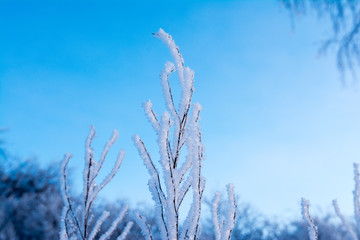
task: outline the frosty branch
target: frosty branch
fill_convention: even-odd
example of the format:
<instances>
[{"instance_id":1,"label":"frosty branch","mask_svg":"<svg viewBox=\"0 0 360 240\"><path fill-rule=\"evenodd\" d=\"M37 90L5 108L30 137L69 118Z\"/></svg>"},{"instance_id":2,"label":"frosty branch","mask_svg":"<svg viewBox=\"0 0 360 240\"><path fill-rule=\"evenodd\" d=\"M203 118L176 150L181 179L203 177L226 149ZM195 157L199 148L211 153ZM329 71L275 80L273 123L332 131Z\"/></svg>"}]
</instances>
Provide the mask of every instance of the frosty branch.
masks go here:
<instances>
[{"instance_id":1,"label":"frosty branch","mask_svg":"<svg viewBox=\"0 0 360 240\"><path fill-rule=\"evenodd\" d=\"M119 152L115 165L105 179L100 184L96 184L96 179L102 167L108 152L111 147L115 142L118 136L118 132L115 129L112 136L108 141L104 148L99 161L95 161L93 149L91 146L92 141L95 136L95 130L92 126L86 142L85 151L85 164L83 174L83 187L81 203L77 204L70 198L69 189L67 183L67 166L71 156L70 154L66 154L61 167L61 191L64 204L61 220L60 240L74 239L94 240L102 225L110 215L110 213L106 211L95 221L92 211L92 207L98 194L113 178L118 171L124 156L124 151ZM104 240L109 239L109 238L126 214L128 208L127 205L113 222L111 226L99 239ZM124 239L132 224L130 221L122 234L117 239ZM93 225L92 229L89 228Z\"/></svg>"},{"instance_id":2,"label":"frosty branch","mask_svg":"<svg viewBox=\"0 0 360 240\"><path fill-rule=\"evenodd\" d=\"M150 100L143 105L146 115L158 137L158 144L160 155L159 163L161 171L157 168L144 143L137 134L134 138L134 142L142 159L151 177L148 184L153 199L155 203L156 219L160 229L161 239L175 240L180 239L198 239L200 234L199 222L201 211L201 205L205 184L205 180L201 173L202 163L204 156L204 147L202 143L202 135L200 129L199 122L201 107L198 103L192 104L192 98L194 90L194 72L189 67L185 67L183 59L178 47L170 35L160 29L155 36L163 41L167 46L175 63L167 62L161 75L161 82L167 110L162 115L160 120L152 107L152 104ZM181 95L177 108L176 106L169 80L171 75L175 70L181 87ZM186 195L192 194L192 203L183 224L180 226L179 212ZM142 228L142 232L147 240L153 239L151 228L147 225L144 217L138 212L137 217L138 225ZM230 238L233 222L235 219L236 205L232 204L233 208L230 210L228 225L224 234ZM229 191L229 198L235 201L232 188ZM181 158L184 146L188 152L185 157ZM170 135L173 136L171 140Z\"/></svg>"},{"instance_id":3,"label":"frosty branch","mask_svg":"<svg viewBox=\"0 0 360 240\"><path fill-rule=\"evenodd\" d=\"M236 217L236 207L237 209L234 191L234 188L232 184L227 185L228 200L228 204L225 215L226 219L221 219L219 215L219 204L221 200L221 195L218 191L215 195L212 204L212 218L214 227L215 235L215 239L218 240L229 240L231 237L231 233L235 225Z\"/></svg>"},{"instance_id":4,"label":"frosty branch","mask_svg":"<svg viewBox=\"0 0 360 240\"><path fill-rule=\"evenodd\" d=\"M354 179L355 187L353 193L354 214L356 226L356 227L355 231L345 218L341 212L338 206L337 200L333 200L333 204L336 214L340 219L342 223L346 229L352 240L358 240L357 231L356 229L359 229L360 225L360 204L359 200L360 194L360 188L359 169L359 165L356 163L353 164L354 170Z\"/></svg>"},{"instance_id":5,"label":"frosty branch","mask_svg":"<svg viewBox=\"0 0 360 240\"><path fill-rule=\"evenodd\" d=\"M175 62L175 64L167 62L161 76L161 81L165 98L166 106L168 111L164 112L159 120L153 108L150 100L144 104L144 109L147 116L158 136L158 143L160 154L161 175L164 179L163 183L160 179L160 172L151 157L144 143L138 135L134 137L135 144L150 174L151 178L148 183L151 194L156 204L157 221L160 227L161 235L161 239L197 239L199 227L198 229L201 206L201 201L204 189L205 181L201 174L201 163L203 159L203 154L204 148L202 144L201 137L200 128L198 124L199 114L202 107L198 104L194 104L190 115L189 111L192 105L193 84L194 72L189 68L184 66L184 62L178 48L170 36L161 29L154 35L163 41L168 47ZM193 191L193 202L183 226L180 229L179 222L179 210L184 198L191 188ZM180 107L176 108L172 92L169 81L170 76L176 69L181 87ZM138 214L140 224L147 239L152 239L151 232L147 226L143 217ZM180 161L181 149L186 145L188 152L185 160L179 165ZM172 133L174 139L169 139Z\"/></svg>"},{"instance_id":6,"label":"frosty branch","mask_svg":"<svg viewBox=\"0 0 360 240\"><path fill-rule=\"evenodd\" d=\"M318 231L317 227L314 222L309 212L309 210L310 202L304 198L301 199L302 215L303 219L308 226L308 231L309 239L312 240L317 240L318 238Z\"/></svg>"}]
</instances>

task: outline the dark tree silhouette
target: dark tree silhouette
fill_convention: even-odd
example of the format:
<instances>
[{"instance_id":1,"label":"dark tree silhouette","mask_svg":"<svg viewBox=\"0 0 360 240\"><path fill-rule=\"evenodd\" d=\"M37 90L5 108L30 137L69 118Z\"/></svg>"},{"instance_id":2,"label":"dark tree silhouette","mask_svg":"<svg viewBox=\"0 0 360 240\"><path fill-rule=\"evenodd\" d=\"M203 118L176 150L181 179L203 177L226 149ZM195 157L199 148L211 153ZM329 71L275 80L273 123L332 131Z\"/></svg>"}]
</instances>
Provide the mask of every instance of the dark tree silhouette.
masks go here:
<instances>
[{"instance_id":1,"label":"dark tree silhouette","mask_svg":"<svg viewBox=\"0 0 360 240\"><path fill-rule=\"evenodd\" d=\"M360 33L360 1L352 0L280 0L281 4L291 13L292 21L295 16L307 15L311 10L315 11L318 16L322 18L328 18L332 25L332 34L325 39L318 52L322 53L328 51L330 47L335 47L337 52L337 65L342 73L345 69L349 69L353 72L356 65L360 65L360 43L359 39Z\"/></svg>"},{"instance_id":2,"label":"dark tree silhouette","mask_svg":"<svg viewBox=\"0 0 360 240\"><path fill-rule=\"evenodd\" d=\"M0 178L0 239L40 239L56 239L57 235L62 203L60 195L58 192L57 175L55 168L40 168L37 164L32 161L20 161L12 159L12 164L5 166L1 161Z\"/></svg>"}]
</instances>

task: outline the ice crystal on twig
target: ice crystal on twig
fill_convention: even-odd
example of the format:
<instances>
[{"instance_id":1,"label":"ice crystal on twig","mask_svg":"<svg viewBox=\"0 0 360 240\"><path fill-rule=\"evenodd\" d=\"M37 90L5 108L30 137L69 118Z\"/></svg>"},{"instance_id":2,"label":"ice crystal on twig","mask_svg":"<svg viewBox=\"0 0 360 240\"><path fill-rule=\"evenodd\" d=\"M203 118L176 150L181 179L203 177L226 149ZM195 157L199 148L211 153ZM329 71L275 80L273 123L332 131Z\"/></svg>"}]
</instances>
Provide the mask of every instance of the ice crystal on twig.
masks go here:
<instances>
[{"instance_id":1,"label":"ice crystal on twig","mask_svg":"<svg viewBox=\"0 0 360 240\"><path fill-rule=\"evenodd\" d=\"M71 156L70 154L66 154L61 166L61 191L64 204L61 220L61 224L60 239L63 240L73 239L94 240L104 222L109 217L110 213L105 211L95 223L92 229L90 229L90 224L93 218L92 209L95 200L99 193L113 178L118 171L124 157L125 151L120 151L114 166L110 172L100 184L96 184L96 179L102 167L108 152L111 147L115 142L118 136L118 132L114 130L113 134L106 144L100 157L99 161L95 161L93 149L91 146L92 141L95 136L95 130L92 126L86 141L85 150L85 164L83 174L83 187L82 196L80 204L76 204L71 198L69 192L69 188L67 184L67 166ZM125 215L127 211L128 207L125 207L121 214L116 218L111 226L100 238L102 240L110 239L109 238ZM126 228L124 231L125 235L130 230ZM122 233L122 239L125 237Z\"/></svg>"},{"instance_id":2,"label":"ice crystal on twig","mask_svg":"<svg viewBox=\"0 0 360 240\"><path fill-rule=\"evenodd\" d=\"M359 169L359 165L356 163L353 164L354 170L354 180L355 186L353 192L353 194L354 216L356 225L356 229L360 229L360 199L359 201L360 193L360 186ZM340 218L341 221L348 233L351 237L352 240L358 240L357 231L352 228L352 227L345 218L340 211L339 207L338 206L337 200L333 200L333 204L336 215Z\"/></svg>"},{"instance_id":3,"label":"ice crystal on twig","mask_svg":"<svg viewBox=\"0 0 360 240\"><path fill-rule=\"evenodd\" d=\"M159 160L160 168L157 167L144 143L138 135L135 135L133 139L140 155L151 177L148 183L149 189L155 204L155 208L156 220L159 227L162 240L194 239L198 239L200 235L199 221L201 212L201 205L205 184L205 180L201 172L204 155L204 147L202 141L202 135L199 124L201 105L197 103L193 104L192 99L194 88L194 74L193 70L185 66L183 58L177 46L171 36L161 29L154 35L167 45L175 63L167 62L166 63L160 77L167 110L159 118L153 109L152 104L150 100L143 104L146 115L158 137L157 141L159 149L160 156ZM171 86L169 81L171 74L176 71L181 90L179 104L175 103ZM192 203L185 219L180 221L179 214L185 196L192 194ZM146 239L152 239L150 227L146 223L145 218L138 213L137 216L137 221ZM230 237L233 226L233 221L229 221L226 228ZM229 187L229 197L234 200L232 187ZM183 152L186 147L186 156L182 158ZM228 217L235 219L235 214ZM181 226L180 222L184 222Z\"/></svg>"},{"instance_id":4,"label":"ice crystal on twig","mask_svg":"<svg viewBox=\"0 0 360 240\"><path fill-rule=\"evenodd\" d=\"M317 227L314 222L311 216L310 215L309 210L310 202L304 198L302 198L301 201L302 212L302 216L305 222L308 226L308 231L309 239L312 240L317 240L318 238L318 231Z\"/></svg>"}]
</instances>

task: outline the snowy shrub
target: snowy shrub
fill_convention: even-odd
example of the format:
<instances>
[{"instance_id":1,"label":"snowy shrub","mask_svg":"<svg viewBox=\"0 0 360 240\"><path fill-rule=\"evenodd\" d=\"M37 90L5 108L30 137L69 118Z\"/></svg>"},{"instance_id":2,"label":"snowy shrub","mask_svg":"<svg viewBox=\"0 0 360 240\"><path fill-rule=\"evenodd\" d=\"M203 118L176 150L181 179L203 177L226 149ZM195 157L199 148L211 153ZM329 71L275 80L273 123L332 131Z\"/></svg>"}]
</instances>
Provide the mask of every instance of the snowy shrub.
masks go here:
<instances>
[{"instance_id":1,"label":"snowy shrub","mask_svg":"<svg viewBox=\"0 0 360 240\"><path fill-rule=\"evenodd\" d=\"M96 183L96 179L104 163L107 153L118 137L116 129L104 148L99 161L95 161L93 150L91 146L91 142L95 136L95 129L92 127L86 141L85 152L85 165L83 173L83 189L80 204L76 204L70 197L67 182L67 165L71 156L70 154L66 154L61 167L62 178L61 179L61 191L64 204L61 220L60 240L72 239L93 240L99 232L102 225L109 216L111 214L107 211L104 211L98 219L94 219L94 215L92 209L94 202L100 191L104 188L106 184L110 182L117 172L122 162L124 155L124 151L120 151L116 162L112 170L103 181L99 184ZM118 216L113 220L112 225L108 228L106 232L101 235L99 239L104 240L109 239L118 225L123 219L129 207L125 206ZM124 239L128 233L133 223L129 222L119 237L118 240ZM89 228L93 225L92 229Z\"/></svg>"},{"instance_id":2,"label":"snowy shrub","mask_svg":"<svg viewBox=\"0 0 360 240\"><path fill-rule=\"evenodd\" d=\"M201 107L198 103L192 104L192 98L194 90L194 72L189 67L185 67L183 59L178 47L170 35L160 29L155 36L163 41L169 49L175 63L167 62L161 76L161 81L167 110L162 115L160 119L154 111L150 100L143 105L146 115L158 137L158 144L160 155L159 163L161 167L161 172L156 165L144 143L137 134L134 138L135 144L151 177L148 183L149 189L155 204L155 211L157 223L160 229L161 239L166 240L189 239L199 239L200 233L199 223L201 212L201 206L205 184L205 180L201 172L204 155L204 148L199 123ZM231 202L228 217L225 222L218 223L217 227L224 238L229 239L235 219L236 205ZM170 76L175 70L182 89L178 106L174 101L172 90L169 81ZM154 239L151 230L144 216L138 213L137 222L147 240ZM179 215L184 198L192 193L192 203L185 219L180 220ZM229 187L229 196L234 203L233 187ZM184 148L186 148L186 156L181 158Z\"/></svg>"}]
</instances>

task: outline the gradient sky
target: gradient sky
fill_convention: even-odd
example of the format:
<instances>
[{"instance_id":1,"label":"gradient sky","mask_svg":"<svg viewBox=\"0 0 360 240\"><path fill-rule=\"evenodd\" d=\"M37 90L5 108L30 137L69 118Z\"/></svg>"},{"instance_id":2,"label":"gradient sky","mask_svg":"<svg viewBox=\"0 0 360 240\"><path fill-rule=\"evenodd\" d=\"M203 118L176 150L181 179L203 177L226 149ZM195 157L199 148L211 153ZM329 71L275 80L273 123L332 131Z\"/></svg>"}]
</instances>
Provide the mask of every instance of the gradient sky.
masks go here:
<instances>
[{"instance_id":1,"label":"gradient sky","mask_svg":"<svg viewBox=\"0 0 360 240\"><path fill-rule=\"evenodd\" d=\"M118 174L101 195L111 200L127 199L134 205L141 202L152 203L147 188L148 174L130 138L137 133L144 139L155 158L158 151L155 143L156 139L140 105L150 98L155 108L159 115L164 109L159 76L164 64L171 56L163 43L151 35L161 27L171 34L178 45L187 65L195 71L195 100L203 106L201 123L206 151L203 174L207 179L206 196L211 197L216 190L225 190L226 183L233 182L241 200L249 202L262 213L272 216L300 218L300 198L305 197L311 201L315 213L318 208L329 210L332 199L337 198L343 211L352 214L353 162L360 161L360 94L357 83L344 87L335 63L334 52L319 57L317 51L322 40L331 33L328 22L312 16L297 18L293 30L288 13L277 1L30 1L0 1L0 126L10 129L4 136L10 152L24 158L35 157L44 165L59 162L67 151L74 155L71 164L74 186L81 186L81 173L84 155L84 143L90 126L94 125L98 136L93 143L98 157L102 148L115 127L120 135L105 165L104 172L108 172L119 149L126 149L126 156Z\"/></svg>"}]
</instances>

